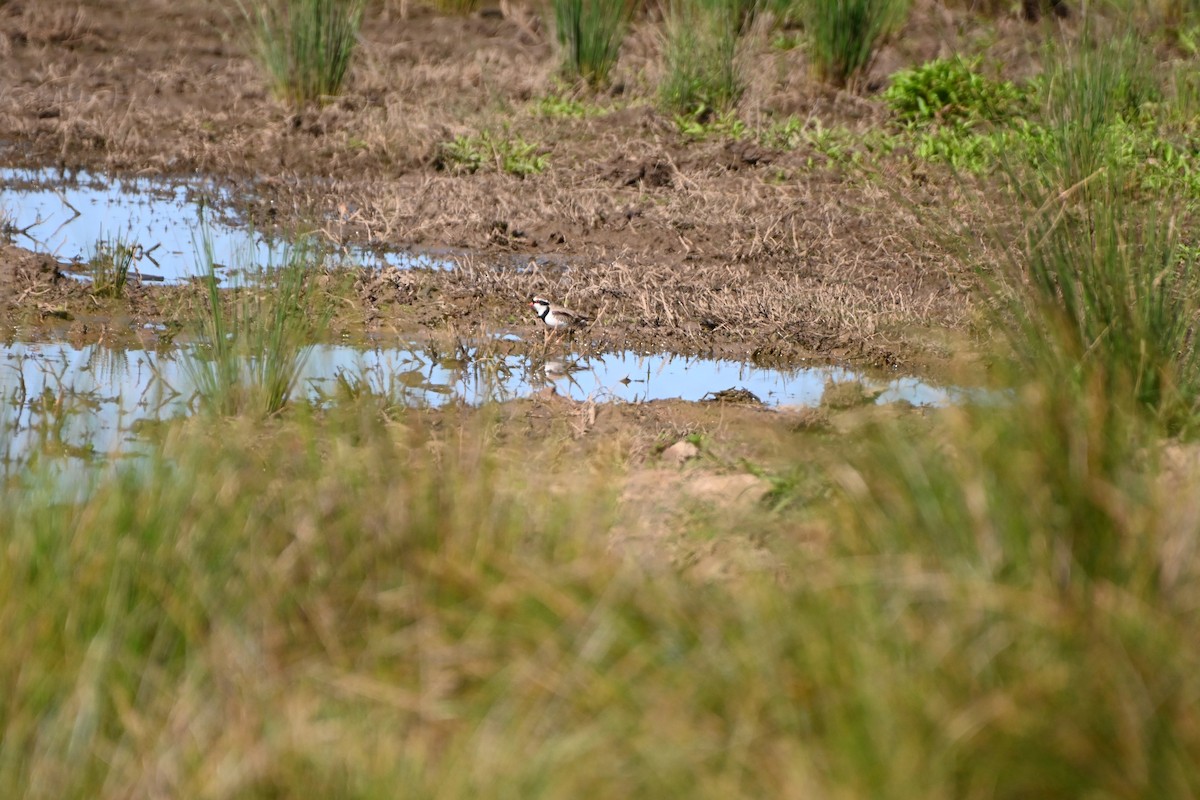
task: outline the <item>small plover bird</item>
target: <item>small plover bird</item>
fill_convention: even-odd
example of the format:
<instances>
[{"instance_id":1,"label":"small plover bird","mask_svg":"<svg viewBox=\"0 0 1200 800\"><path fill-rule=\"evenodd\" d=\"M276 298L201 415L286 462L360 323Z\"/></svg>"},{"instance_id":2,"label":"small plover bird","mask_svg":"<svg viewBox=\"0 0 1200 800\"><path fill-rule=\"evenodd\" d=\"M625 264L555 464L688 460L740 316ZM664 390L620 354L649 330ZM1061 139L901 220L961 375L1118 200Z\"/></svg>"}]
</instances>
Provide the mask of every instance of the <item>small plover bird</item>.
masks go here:
<instances>
[{"instance_id":1,"label":"small plover bird","mask_svg":"<svg viewBox=\"0 0 1200 800\"><path fill-rule=\"evenodd\" d=\"M550 335L555 332L562 333L568 332L584 326L592 320L577 312L555 304L540 296L534 296L529 303L529 305L546 326L545 341L549 340Z\"/></svg>"}]
</instances>

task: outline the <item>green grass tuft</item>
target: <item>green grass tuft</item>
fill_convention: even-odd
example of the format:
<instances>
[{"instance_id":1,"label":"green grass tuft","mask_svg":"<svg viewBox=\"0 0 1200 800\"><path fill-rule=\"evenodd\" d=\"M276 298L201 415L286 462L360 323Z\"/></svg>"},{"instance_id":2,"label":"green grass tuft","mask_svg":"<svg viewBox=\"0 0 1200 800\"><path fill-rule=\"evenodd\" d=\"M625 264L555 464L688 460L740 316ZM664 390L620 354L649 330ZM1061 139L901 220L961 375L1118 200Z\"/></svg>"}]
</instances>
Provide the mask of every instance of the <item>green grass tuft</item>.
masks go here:
<instances>
[{"instance_id":1,"label":"green grass tuft","mask_svg":"<svg viewBox=\"0 0 1200 800\"><path fill-rule=\"evenodd\" d=\"M562 52L563 70L569 78L580 78L594 88L607 84L611 71L617 62L621 46L627 32L634 8L630 0L552 0L556 39Z\"/></svg>"},{"instance_id":2,"label":"green grass tuft","mask_svg":"<svg viewBox=\"0 0 1200 800\"><path fill-rule=\"evenodd\" d=\"M819 78L839 87L851 85L870 65L881 41L902 26L908 12L909 0L807 0L807 10L805 16L808 35L808 55L814 70Z\"/></svg>"},{"instance_id":3,"label":"green grass tuft","mask_svg":"<svg viewBox=\"0 0 1200 800\"><path fill-rule=\"evenodd\" d=\"M94 296L119 298L123 296L128 282L129 274L139 250L137 245L119 235L98 242L88 263L88 274L91 279L91 290Z\"/></svg>"},{"instance_id":4,"label":"green grass tuft","mask_svg":"<svg viewBox=\"0 0 1200 800\"><path fill-rule=\"evenodd\" d=\"M339 93L355 50L366 0L238 0L242 15L251 30L255 56L269 75L274 93L283 100L296 107L325 102Z\"/></svg>"},{"instance_id":5,"label":"green grass tuft","mask_svg":"<svg viewBox=\"0 0 1200 800\"><path fill-rule=\"evenodd\" d=\"M1009 260L1000 291L1016 324L1013 348L1031 369L1056 372L1064 379L1086 382L1099 375L1113 395L1127 396L1170 432L1193 428L1200 399L1200 367L1192 330L1200 312L1200 271L1183 241L1180 221L1187 216L1190 199L1180 188L1182 172L1169 181L1154 181L1162 173L1146 165L1140 130L1152 141L1155 124L1147 116L1147 100L1157 93L1146 73L1139 72L1140 54L1134 42L1117 40L1064 56L1050 67L1048 123L1038 146L1026 149L1023 162L1009 162L1007 174L1020 231L1020 250Z\"/></svg>"},{"instance_id":6,"label":"green grass tuft","mask_svg":"<svg viewBox=\"0 0 1200 800\"><path fill-rule=\"evenodd\" d=\"M743 5L737 0L671 0L667 7L665 55L666 73L659 90L663 104L673 112L700 119L730 111L744 92L744 83L736 59L742 20Z\"/></svg>"},{"instance_id":7,"label":"green grass tuft","mask_svg":"<svg viewBox=\"0 0 1200 800\"><path fill-rule=\"evenodd\" d=\"M1183 248L1167 197L1136 201L1119 192L1087 195L1078 192L1050 198L1024 218L1025 235L1023 253L1011 264L1005 291L1020 325L1015 349L1028 364L1045 363L1044 369L1057 369L1064 379L1084 380L1094 372L1103 375L1111 393L1130 396L1170 431L1193 428L1200 397L1200 366L1194 340L1194 324L1200 313L1200 273L1192 253Z\"/></svg>"},{"instance_id":8,"label":"green grass tuft","mask_svg":"<svg viewBox=\"0 0 1200 800\"><path fill-rule=\"evenodd\" d=\"M1093 45L1085 41L1068 51L1050 52L1047 57L1049 64L1044 80L1044 116L1050 136L1049 146L1041 155L1044 161L1040 176L1049 189L1063 191L1087 181L1084 194L1099 190L1099 183L1111 183L1114 176L1094 180L1114 162L1115 152L1126 136L1121 123L1137 125L1146 120L1144 114L1162 96L1138 42L1129 37L1118 37Z\"/></svg>"},{"instance_id":9,"label":"green grass tuft","mask_svg":"<svg viewBox=\"0 0 1200 800\"><path fill-rule=\"evenodd\" d=\"M220 289L213 262L211 245L206 238L201 242L202 277L207 293L196 334L197 344L187 352L183 363L202 407L215 415L247 414L268 416L279 413L291 399L307 357L309 343L328 318L328 312L315 307L306 275L320 260L311 246L304 243L286 247L281 265L251 266L245 281L229 289Z\"/></svg>"}]
</instances>

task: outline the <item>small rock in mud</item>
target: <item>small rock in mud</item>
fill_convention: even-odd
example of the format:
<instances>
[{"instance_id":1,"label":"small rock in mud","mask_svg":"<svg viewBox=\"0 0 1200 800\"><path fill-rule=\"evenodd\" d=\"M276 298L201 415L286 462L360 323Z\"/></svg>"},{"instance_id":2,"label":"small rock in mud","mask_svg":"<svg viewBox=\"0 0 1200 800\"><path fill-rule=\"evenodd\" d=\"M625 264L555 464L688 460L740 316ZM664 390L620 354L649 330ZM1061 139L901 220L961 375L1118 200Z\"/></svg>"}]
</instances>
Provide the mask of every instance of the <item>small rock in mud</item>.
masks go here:
<instances>
[{"instance_id":1,"label":"small rock in mud","mask_svg":"<svg viewBox=\"0 0 1200 800\"><path fill-rule=\"evenodd\" d=\"M696 499L728 507L749 508L762 501L772 488L766 480L750 474L730 474L726 475L704 474L695 477L684 486L684 491Z\"/></svg>"},{"instance_id":2,"label":"small rock in mud","mask_svg":"<svg viewBox=\"0 0 1200 800\"><path fill-rule=\"evenodd\" d=\"M724 149L723 155L720 160L726 169L736 170L744 166L754 166L761 163L766 164L772 160L770 151L758 145L749 139L730 141Z\"/></svg>"},{"instance_id":3,"label":"small rock in mud","mask_svg":"<svg viewBox=\"0 0 1200 800\"><path fill-rule=\"evenodd\" d=\"M695 444L686 440L682 440L675 443L663 451L661 455L663 461L669 463L681 466L690 460L699 458L701 452L699 447Z\"/></svg>"},{"instance_id":4,"label":"small rock in mud","mask_svg":"<svg viewBox=\"0 0 1200 800\"><path fill-rule=\"evenodd\" d=\"M674 165L665 158L658 158L639 160L620 157L610 162L604 172L605 177L616 182L623 187L641 185L652 188L672 186L676 170Z\"/></svg>"}]
</instances>

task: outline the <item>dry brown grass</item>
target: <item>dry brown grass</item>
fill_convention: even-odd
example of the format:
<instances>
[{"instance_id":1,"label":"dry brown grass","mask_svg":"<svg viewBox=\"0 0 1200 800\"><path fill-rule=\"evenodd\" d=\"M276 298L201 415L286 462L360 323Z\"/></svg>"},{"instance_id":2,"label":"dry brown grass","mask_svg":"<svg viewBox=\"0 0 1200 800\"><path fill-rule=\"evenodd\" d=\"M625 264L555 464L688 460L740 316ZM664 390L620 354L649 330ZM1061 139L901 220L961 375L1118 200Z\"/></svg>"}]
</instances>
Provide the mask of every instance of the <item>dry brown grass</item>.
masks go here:
<instances>
[{"instance_id":1,"label":"dry brown grass","mask_svg":"<svg viewBox=\"0 0 1200 800\"><path fill-rule=\"evenodd\" d=\"M935 250L911 239L912 221L893 193L861 175L807 166L808 151L781 153L720 138L689 142L652 104L661 46L658 30L646 19L633 30L617 69L615 95L589 99L609 112L577 119L549 118L533 113L532 102L553 90L553 52L535 16L523 8L463 18L389 4L372 12L345 96L323 108L295 114L273 100L220 5L202 0L174 4L166 23L119 2L77 4L47 0L6 29L31 31L8 39L14 56L0 96L0 138L23 142L9 162L30 165L57 163L119 173L201 172L226 179L236 195L254 177L254 192L239 209L260 229L276 224L321 228L338 243L457 248L475 253L456 274L420 277L422 286L447 288L456 325L495 325L513 316L515 300L539 290L599 314L608 340L694 351L719 346L774 359L806 352L894 363L913 353L901 332L917 327L961 325L972 313L960 290L967 280ZM760 41L745 48L753 76L741 113L752 127L797 110L861 130L878 122L878 104L811 84L800 52L772 50ZM436 171L433 155L442 141L483 130L503 131L547 148L551 168L524 179L493 173L453 176ZM529 256L572 263L569 272L520 272ZM366 312L386 326L394 310L372 301ZM888 176L884 185L912 183L910 176Z\"/></svg>"}]
</instances>

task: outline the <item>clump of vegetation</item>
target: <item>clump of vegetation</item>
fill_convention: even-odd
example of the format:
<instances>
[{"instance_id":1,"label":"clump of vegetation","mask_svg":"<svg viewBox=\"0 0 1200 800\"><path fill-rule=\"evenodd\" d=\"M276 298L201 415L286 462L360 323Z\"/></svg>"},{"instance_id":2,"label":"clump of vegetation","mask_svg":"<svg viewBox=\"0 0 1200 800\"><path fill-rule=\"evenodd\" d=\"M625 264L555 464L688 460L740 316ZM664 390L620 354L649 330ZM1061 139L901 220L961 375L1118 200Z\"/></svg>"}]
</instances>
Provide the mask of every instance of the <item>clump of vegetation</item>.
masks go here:
<instances>
[{"instance_id":1,"label":"clump of vegetation","mask_svg":"<svg viewBox=\"0 0 1200 800\"><path fill-rule=\"evenodd\" d=\"M890 84L883 94L883 98L901 123L908 125L922 125L939 124L971 127L983 123L1004 123L1031 110L1029 92L1008 81L991 79L979 72L979 59L967 60L956 57L948 59L940 59L892 74Z\"/></svg>"},{"instance_id":2,"label":"clump of vegetation","mask_svg":"<svg viewBox=\"0 0 1200 800\"><path fill-rule=\"evenodd\" d=\"M1180 180L1155 184L1143 162L1125 149L1142 147L1129 129L1154 130L1154 122L1147 117L1147 99L1158 95L1153 81L1139 68L1140 54L1134 42L1116 40L1062 56L1051 64L1044 137L1005 168L1024 246L1013 257L1001 289L1009 303L1010 318L1020 323L1013 349L1030 369L1070 376L1077 381L1101 380L1111 396L1128 397L1168 431L1191 429L1200 399L1200 366L1193 329L1200 312L1200 274L1189 251L1182 247L1178 220L1189 198L1179 191Z\"/></svg>"},{"instance_id":3,"label":"clump of vegetation","mask_svg":"<svg viewBox=\"0 0 1200 800\"><path fill-rule=\"evenodd\" d=\"M543 96L536 101L535 108L538 115L550 118L564 118L579 119L601 115L606 113L606 109L598 105L587 103L569 94L554 93Z\"/></svg>"},{"instance_id":4,"label":"clump of vegetation","mask_svg":"<svg viewBox=\"0 0 1200 800\"><path fill-rule=\"evenodd\" d=\"M255 56L269 75L275 95L296 107L315 102L323 102L339 93L355 50L366 0L248 0L250 8L239 1L242 13L252 32Z\"/></svg>"},{"instance_id":5,"label":"clump of vegetation","mask_svg":"<svg viewBox=\"0 0 1200 800\"><path fill-rule=\"evenodd\" d=\"M1064 191L1077 186L1080 194L1114 191L1119 187L1103 186L1117 180L1143 191L1147 197L1165 195L1183 200L1189 211L1200 207L1200 155L1191 118L1180 119L1179 110L1188 100L1177 93L1170 104L1140 45L1130 38L1116 38L1093 44L1082 44L1070 51L1050 54L1048 74L1042 82L1043 134L1037 153L1036 181L1046 190Z\"/></svg>"},{"instance_id":6,"label":"clump of vegetation","mask_svg":"<svg viewBox=\"0 0 1200 800\"><path fill-rule=\"evenodd\" d=\"M137 245L118 236L100 241L88 263L88 273L92 283L91 290L95 296L119 298L123 296L134 261L139 249Z\"/></svg>"},{"instance_id":7,"label":"clump of vegetation","mask_svg":"<svg viewBox=\"0 0 1200 800\"><path fill-rule=\"evenodd\" d=\"M1127 132L1120 123L1133 123L1137 128L1154 121L1146 113L1148 104L1162 98L1137 42L1130 38L1116 38L1093 44L1083 42L1071 51L1050 54L1045 84L1045 120L1050 137L1041 174L1046 183L1060 191L1096 176L1097 172L1108 167Z\"/></svg>"},{"instance_id":8,"label":"clump of vegetation","mask_svg":"<svg viewBox=\"0 0 1200 800\"><path fill-rule=\"evenodd\" d=\"M1026 164L1037 165L1038 179L1045 186L1069 187L1102 168L1110 158L1119 163L1125 179L1152 191L1172 184L1193 206L1200 202L1200 164L1185 130L1169 137L1161 100L1163 93L1150 78L1131 44L1114 40L1074 53L1047 53L1048 73L1022 86L980 75L977 61L942 59L896 73L883 97L905 130L898 135L918 158L948 164L957 170L979 173Z\"/></svg>"},{"instance_id":9,"label":"clump of vegetation","mask_svg":"<svg viewBox=\"0 0 1200 800\"><path fill-rule=\"evenodd\" d=\"M944 574L966 577L973 574L993 586L1033 587L1081 600L1100 583L1138 590L1153 589L1157 545L1150 507L1149 465L1136 457L1151 431L1129 397L1109 394L1099 370L1089 370L1089 378L1074 383L1049 372L1023 372L1012 389L990 402L968 403L939 420L940 436L907 433L894 425L885 425L866 438L874 442L839 479L847 493L844 548L858 555L907 556Z\"/></svg>"},{"instance_id":10,"label":"clump of vegetation","mask_svg":"<svg viewBox=\"0 0 1200 800\"><path fill-rule=\"evenodd\" d=\"M895 73L883 96L895 117L904 127L901 137L909 141L914 155L924 160L946 163L956 170L980 174L995 169L1005 156L1013 157L1017 150L1030 147L1043 133L1042 127L1027 118L1036 110L1036 88L990 78L979 72L979 60L939 59Z\"/></svg>"},{"instance_id":11,"label":"clump of vegetation","mask_svg":"<svg viewBox=\"0 0 1200 800\"><path fill-rule=\"evenodd\" d=\"M1108 182L1130 176L1112 159L1104 166L1107 189L1102 185L1085 194L1080 186L1065 194L1020 194L1027 209L1035 199L1041 202L1022 219L1026 235L1022 257L1012 264L1014 275L1007 285L1024 331L1015 348L1030 365L1044 362L1068 375L1084 376L1099 370L1112 394L1129 395L1170 431L1192 428L1200 397L1200 365L1194 340L1194 323L1200 315L1200 272L1191 253L1181 248L1170 196L1135 198Z\"/></svg>"},{"instance_id":12,"label":"clump of vegetation","mask_svg":"<svg viewBox=\"0 0 1200 800\"><path fill-rule=\"evenodd\" d=\"M473 173L487 167L521 177L542 172L549 166L548 157L537 144L528 142L520 137L499 137L486 130L476 135L459 135L452 140L441 144L437 161L439 168L455 172Z\"/></svg>"},{"instance_id":13,"label":"clump of vegetation","mask_svg":"<svg viewBox=\"0 0 1200 800\"><path fill-rule=\"evenodd\" d=\"M1016 390L988 403L945 414L934 435L888 426L869 438L874 443L838 474L844 497L837 549L863 565L853 596L888 618L897 638L879 628L867 635L867 663L851 658L865 672L885 671L879 689L853 695L866 720L845 732L844 756L856 751L864 770L875 751L891 771L910 757L883 755L869 732L888 719L921 740L915 749L948 757L943 768L914 777L913 796L940 794L933 786L954 786L950 794L994 789L1001 774L1004 796L1142 794L1165 797L1194 790L1200 771L1174 768L1178 754L1198 746L1193 707L1180 683L1200 651L1173 642L1178 625L1192 625L1193 615L1179 607L1182 573L1165 566L1174 547L1195 547L1195 531L1165 528L1154 489L1153 438L1127 399L1113 397L1095 371L1091 380L1070 385L1054 373L1025 374ZM890 658L874 647L884 639L902 645ZM1121 786L1134 764L1146 765L1132 785ZM912 764L943 763L937 758L912 757ZM1038 720L1022 709L1035 705L1043 711ZM970 734L950 735L959 724L970 726Z\"/></svg>"},{"instance_id":14,"label":"clump of vegetation","mask_svg":"<svg viewBox=\"0 0 1200 800\"><path fill-rule=\"evenodd\" d=\"M317 308L305 276L320 259L312 246L304 242L286 247L281 265L251 266L240 284L224 290L219 285L210 240L206 236L201 240L202 280L207 290L196 332L197 345L187 351L183 364L202 407L215 415L243 414L268 416L279 413L291 399L310 350L309 344L328 318L328 309Z\"/></svg>"},{"instance_id":15,"label":"clump of vegetation","mask_svg":"<svg viewBox=\"0 0 1200 800\"><path fill-rule=\"evenodd\" d=\"M745 87L736 60L743 10L740 0L671 0L667 8L665 54L667 72L659 91L663 102L671 111L699 118L728 111L736 104Z\"/></svg>"},{"instance_id":16,"label":"clump of vegetation","mask_svg":"<svg viewBox=\"0 0 1200 800\"><path fill-rule=\"evenodd\" d=\"M825 127L818 119L802 119L795 116L789 116L783 119L774 121L756 134L760 143L767 147L783 150L808 149L811 153L806 162L806 167L812 169L823 166L861 164L876 156L885 155L893 151L899 144L898 139L885 131L877 129L864 132L852 130L844 126Z\"/></svg>"},{"instance_id":17,"label":"clump of vegetation","mask_svg":"<svg viewBox=\"0 0 1200 800\"><path fill-rule=\"evenodd\" d=\"M807 0L805 18L808 35L808 55L819 78L840 87L850 85L870 66L879 45L884 38L901 27L908 12L908 0Z\"/></svg>"},{"instance_id":18,"label":"clump of vegetation","mask_svg":"<svg viewBox=\"0 0 1200 800\"><path fill-rule=\"evenodd\" d=\"M562 51L564 73L572 78L581 78L594 88L607 83L612 69L617 62L621 46L627 32L633 9L632 0L553 0L555 35Z\"/></svg>"},{"instance_id":19,"label":"clump of vegetation","mask_svg":"<svg viewBox=\"0 0 1200 800\"><path fill-rule=\"evenodd\" d=\"M741 139L746 135L747 127L734 111L730 110L715 114L708 107L700 106L688 113L675 114L674 121L679 132L690 139L699 140L714 136L719 136L735 140Z\"/></svg>"}]
</instances>

